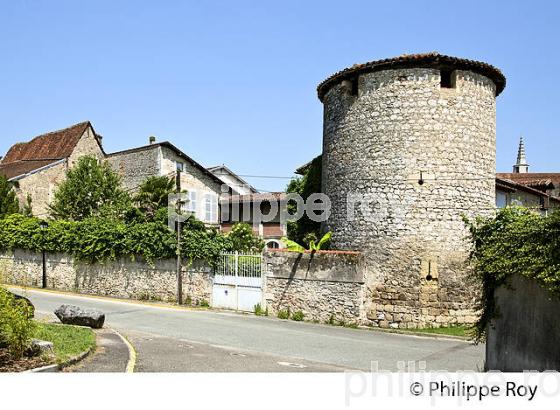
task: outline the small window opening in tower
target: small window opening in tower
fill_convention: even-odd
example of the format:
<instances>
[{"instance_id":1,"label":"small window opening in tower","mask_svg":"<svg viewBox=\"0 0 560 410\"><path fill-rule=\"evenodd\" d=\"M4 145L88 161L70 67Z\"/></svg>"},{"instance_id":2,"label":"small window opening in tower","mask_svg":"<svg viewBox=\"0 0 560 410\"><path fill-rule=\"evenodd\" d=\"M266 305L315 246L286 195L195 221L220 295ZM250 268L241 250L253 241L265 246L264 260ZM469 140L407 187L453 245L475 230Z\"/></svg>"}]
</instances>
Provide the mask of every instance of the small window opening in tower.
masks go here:
<instances>
[{"instance_id":1,"label":"small window opening in tower","mask_svg":"<svg viewBox=\"0 0 560 410\"><path fill-rule=\"evenodd\" d=\"M454 71L449 69L442 69L440 72L440 84L441 88L455 88L456 83L455 78L456 80L456 76Z\"/></svg>"},{"instance_id":2,"label":"small window opening in tower","mask_svg":"<svg viewBox=\"0 0 560 410\"><path fill-rule=\"evenodd\" d=\"M351 95L356 96L358 96L359 82L359 76L355 76L351 81L352 86L351 91Z\"/></svg>"}]
</instances>

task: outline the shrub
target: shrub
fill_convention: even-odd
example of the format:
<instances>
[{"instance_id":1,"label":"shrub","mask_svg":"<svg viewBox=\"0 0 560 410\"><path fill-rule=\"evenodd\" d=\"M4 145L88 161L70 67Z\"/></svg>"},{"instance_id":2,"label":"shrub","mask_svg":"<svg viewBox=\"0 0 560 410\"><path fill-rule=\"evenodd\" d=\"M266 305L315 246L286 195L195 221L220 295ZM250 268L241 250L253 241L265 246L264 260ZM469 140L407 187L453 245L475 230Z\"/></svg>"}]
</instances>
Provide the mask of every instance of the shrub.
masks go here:
<instances>
[{"instance_id":1,"label":"shrub","mask_svg":"<svg viewBox=\"0 0 560 410\"><path fill-rule=\"evenodd\" d=\"M47 252L57 252L70 254L79 260L90 262L113 260L120 257L142 257L150 263L159 259L175 258L176 252L176 234L168 229L167 222L163 220L163 212L158 211L155 221L129 223L111 218L99 217L92 217L79 221L65 221L59 220L51 221L47 229L42 232L37 218L14 214L0 220L0 250L13 249L25 249L33 251L40 251L44 248ZM221 234L214 229L207 229L196 220L190 220L184 226L182 233L181 250L182 256L190 260L204 260L213 266L221 252L243 251L247 245L241 240L233 241L230 236Z\"/></svg>"},{"instance_id":2,"label":"shrub","mask_svg":"<svg viewBox=\"0 0 560 410\"><path fill-rule=\"evenodd\" d=\"M322 156L315 157L304 172L305 174L303 177L292 179L286 189L287 193L297 193L306 201L312 193L321 193L322 165ZM288 238L293 241L300 243L306 243L305 238L310 233L314 234L317 239L320 235L321 222L311 220L307 214L295 221L290 221L287 223L288 233ZM288 201L288 212L294 215L297 207L295 201Z\"/></svg>"},{"instance_id":3,"label":"shrub","mask_svg":"<svg viewBox=\"0 0 560 410\"><path fill-rule=\"evenodd\" d=\"M232 228L232 229L227 236L235 250L246 253L259 253L263 250L264 246L264 241L255 235L250 225L246 223L236 223Z\"/></svg>"},{"instance_id":4,"label":"shrub","mask_svg":"<svg viewBox=\"0 0 560 410\"><path fill-rule=\"evenodd\" d=\"M304 313L300 310L301 311L297 311L292 314L291 319L295 321L303 321L304 317Z\"/></svg>"},{"instance_id":5,"label":"shrub","mask_svg":"<svg viewBox=\"0 0 560 410\"><path fill-rule=\"evenodd\" d=\"M254 314L257 316L268 316L268 306L264 311L262 308L261 304L259 303L254 306Z\"/></svg>"},{"instance_id":6,"label":"shrub","mask_svg":"<svg viewBox=\"0 0 560 410\"><path fill-rule=\"evenodd\" d=\"M278 311L277 316L280 319L286 320L290 318L290 310L288 307L287 309L283 309Z\"/></svg>"},{"instance_id":7,"label":"shrub","mask_svg":"<svg viewBox=\"0 0 560 410\"><path fill-rule=\"evenodd\" d=\"M32 309L24 299L16 299L11 293L0 287L0 341L7 345L12 355L16 358L20 358L30 345L31 339L35 329L35 324L32 319Z\"/></svg>"},{"instance_id":8,"label":"shrub","mask_svg":"<svg viewBox=\"0 0 560 410\"><path fill-rule=\"evenodd\" d=\"M210 307L210 305L208 301L203 299L203 300L200 301L199 304L200 307L206 308Z\"/></svg>"},{"instance_id":9,"label":"shrub","mask_svg":"<svg viewBox=\"0 0 560 410\"><path fill-rule=\"evenodd\" d=\"M173 193L175 189L175 180L166 176L152 176L145 180L141 185L138 193L134 196L133 200L138 206L141 211L151 220L159 209L167 208L169 195Z\"/></svg>"}]
</instances>

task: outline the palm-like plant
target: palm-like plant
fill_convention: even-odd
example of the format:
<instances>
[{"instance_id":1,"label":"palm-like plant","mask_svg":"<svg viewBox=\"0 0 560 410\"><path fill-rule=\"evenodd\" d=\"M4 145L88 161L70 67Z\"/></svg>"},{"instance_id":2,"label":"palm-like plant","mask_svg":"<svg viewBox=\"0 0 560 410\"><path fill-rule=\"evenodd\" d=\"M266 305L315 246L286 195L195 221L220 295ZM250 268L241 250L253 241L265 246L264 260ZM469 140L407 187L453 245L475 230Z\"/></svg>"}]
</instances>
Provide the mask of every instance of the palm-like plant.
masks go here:
<instances>
[{"instance_id":1,"label":"palm-like plant","mask_svg":"<svg viewBox=\"0 0 560 410\"><path fill-rule=\"evenodd\" d=\"M309 250L313 252L321 250L329 243L331 239L332 234L329 230L317 243L315 235L307 238L308 240ZM298 252L302 253L306 251L305 247L299 244L298 243L287 238L282 238L282 242L286 245L286 249L290 251Z\"/></svg>"},{"instance_id":2,"label":"palm-like plant","mask_svg":"<svg viewBox=\"0 0 560 410\"><path fill-rule=\"evenodd\" d=\"M175 191L175 182L174 178L169 178L165 176L154 176L148 178L140 187L139 191L134 198L134 200L138 207L149 217L153 217L156 211L161 208L166 208L168 205L168 196Z\"/></svg>"}]
</instances>

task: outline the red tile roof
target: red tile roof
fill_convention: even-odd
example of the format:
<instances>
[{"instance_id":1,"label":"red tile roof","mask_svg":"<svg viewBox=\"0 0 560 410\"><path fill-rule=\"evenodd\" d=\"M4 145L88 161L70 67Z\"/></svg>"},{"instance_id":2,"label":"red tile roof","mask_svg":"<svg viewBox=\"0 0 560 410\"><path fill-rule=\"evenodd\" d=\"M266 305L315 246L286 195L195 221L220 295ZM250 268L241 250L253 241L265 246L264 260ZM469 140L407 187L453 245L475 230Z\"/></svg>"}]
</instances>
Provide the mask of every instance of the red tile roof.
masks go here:
<instances>
[{"instance_id":1,"label":"red tile roof","mask_svg":"<svg viewBox=\"0 0 560 410\"><path fill-rule=\"evenodd\" d=\"M560 186L560 173L496 173L497 178L506 179L516 182L520 184L532 187L546 187L550 185Z\"/></svg>"},{"instance_id":2,"label":"red tile roof","mask_svg":"<svg viewBox=\"0 0 560 410\"><path fill-rule=\"evenodd\" d=\"M35 137L31 141L23 143L18 143L12 146L6 155L2 160L1 164L4 165L24 160L52 160L66 158L70 156L80 138L86 130L91 125L89 121L86 121L61 130L51 132Z\"/></svg>"},{"instance_id":3,"label":"red tile roof","mask_svg":"<svg viewBox=\"0 0 560 410\"><path fill-rule=\"evenodd\" d=\"M351 67L335 73L319 84L317 89L319 98L322 102L324 96L333 85L342 81L353 78L358 74L389 69L406 68L448 68L471 71L485 76L491 79L496 85L496 95L499 95L505 87L506 79L500 70L489 64L482 62L443 55L436 52L428 53L404 55L398 57L368 62L363 64L357 64Z\"/></svg>"},{"instance_id":4,"label":"red tile roof","mask_svg":"<svg viewBox=\"0 0 560 410\"><path fill-rule=\"evenodd\" d=\"M241 202L253 202L258 201L262 202L267 201L286 201L286 193L282 192L271 192L269 193L256 193L244 195L233 195L219 200L225 203L230 202L234 203Z\"/></svg>"},{"instance_id":5,"label":"red tile roof","mask_svg":"<svg viewBox=\"0 0 560 410\"><path fill-rule=\"evenodd\" d=\"M51 164L59 160L67 158L71 155L74 150L76 145L84 133L91 124L88 120L71 126L67 128L37 136L30 141L22 143L17 143L11 147L6 155L0 162L0 175L4 175L8 179L23 175Z\"/></svg>"},{"instance_id":6,"label":"red tile roof","mask_svg":"<svg viewBox=\"0 0 560 410\"><path fill-rule=\"evenodd\" d=\"M547 198L551 201L555 203L554 207L560 207L560 198L550 195L542 191L510 179L506 178L500 177L500 175L510 175L508 174L501 174L497 174L496 179L496 186L504 189L514 191L519 190L524 191L543 198Z\"/></svg>"}]
</instances>

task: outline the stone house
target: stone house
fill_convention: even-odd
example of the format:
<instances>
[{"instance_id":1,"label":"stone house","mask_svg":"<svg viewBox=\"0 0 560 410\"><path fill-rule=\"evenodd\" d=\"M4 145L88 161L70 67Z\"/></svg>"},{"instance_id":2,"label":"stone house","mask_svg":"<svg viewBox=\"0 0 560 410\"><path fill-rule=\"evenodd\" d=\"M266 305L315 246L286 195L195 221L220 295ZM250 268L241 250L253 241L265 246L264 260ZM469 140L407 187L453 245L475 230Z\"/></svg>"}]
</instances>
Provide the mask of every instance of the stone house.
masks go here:
<instances>
[{"instance_id":1,"label":"stone house","mask_svg":"<svg viewBox=\"0 0 560 410\"><path fill-rule=\"evenodd\" d=\"M134 193L149 176L168 176L175 179L179 172L180 189L188 192L189 201L185 209L194 213L198 219L210 225L219 226L218 200L223 184L227 193L230 189L216 176L169 142L156 143L152 136L148 145L109 154L105 153L102 144L102 137L96 133L90 122L86 121L67 128L37 136L28 142L13 145L0 163L0 173L14 183L20 204L25 204L28 196L31 200L33 215L40 217L48 217L48 208L57 186L64 181L67 172L81 156L92 155L101 160L107 160L120 176L124 187L130 193Z\"/></svg>"},{"instance_id":2,"label":"stone house","mask_svg":"<svg viewBox=\"0 0 560 410\"><path fill-rule=\"evenodd\" d=\"M285 193L280 192L260 193L252 186L225 165L218 165L207 169L223 181L230 189L231 195L223 193L220 198L220 207L221 211L220 226L222 232L229 232L236 222L245 222L253 227L253 232L264 240L268 248L284 248L280 238L287 236L287 224L281 221L280 210L286 207ZM278 210L272 218L268 216L274 209ZM262 218L258 217L256 209Z\"/></svg>"},{"instance_id":3,"label":"stone house","mask_svg":"<svg viewBox=\"0 0 560 410\"><path fill-rule=\"evenodd\" d=\"M221 219L221 228L222 232L229 232L235 223L239 222L243 222L252 226L254 234L259 236L264 240L267 247L273 249L284 248L281 238L287 236L287 222L282 220L281 215L282 210L285 210L287 205L286 194L282 192L271 192L269 193L253 193L245 195L223 195L220 197Z\"/></svg>"},{"instance_id":4,"label":"stone house","mask_svg":"<svg viewBox=\"0 0 560 410\"><path fill-rule=\"evenodd\" d=\"M101 136L96 133L90 122L86 121L64 129L37 136L30 141L13 145L0 163L0 173L15 183L17 196L21 204L25 203L28 196L31 197L33 214L40 217L48 217L48 206L52 200L57 186L64 181L68 169L73 166L79 157L85 155L93 155L100 160L106 160L119 175L125 190L131 194L135 193L146 179L153 176L166 176L177 181L177 174L180 190L187 191L188 201L183 211L191 212L202 222L228 233L235 222L246 222L252 225L256 234L264 238L271 247L281 247L280 238L286 235L286 225L281 223L278 215L272 220L256 221L253 209L259 209L263 215L268 215L272 201L279 207L285 205L281 199L282 193L262 194L240 177L224 165L206 168L168 141L156 142L155 137L150 137L147 145L108 154L103 149ZM239 218L233 218L236 214L233 209L242 204ZM220 218L220 208L228 209L223 218Z\"/></svg>"},{"instance_id":5,"label":"stone house","mask_svg":"<svg viewBox=\"0 0 560 410\"><path fill-rule=\"evenodd\" d=\"M549 194L540 190L516 181L510 178L500 178L496 177L496 204L497 208L502 208L514 205L521 206L532 209L544 215L555 209L560 209L560 198Z\"/></svg>"},{"instance_id":6,"label":"stone house","mask_svg":"<svg viewBox=\"0 0 560 410\"><path fill-rule=\"evenodd\" d=\"M26 203L28 197L30 197L33 214L40 217L48 216L48 204L52 201L55 188L64 180L67 170L73 166L79 157L86 155L92 155L100 159L104 158L105 154L102 145L102 137L97 134L89 121L85 121L60 130L40 135L27 142L19 143L12 146L0 162L0 174L4 176L10 181L14 182L16 193L21 204Z\"/></svg>"},{"instance_id":7,"label":"stone house","mask_svg":"<svg viewBox=\"0 0 560 410\"><path fill-rule=\"evenodd\" d=\"M201 221L209 225L219 226L219 216L218 201L224 184L222 180L168 141L156 142L154 137L150 137L149 144L144 146L108 154L106 158L113 168L120 176L126 191L133 193L137 191L142 183L150 176L165 176L176 179L177 174L179 174L180 190L187 190L188 202L185 207L185 211L193 213ZM225 191L230 190L225 185Z\"/></svg>"}]
</instances>

